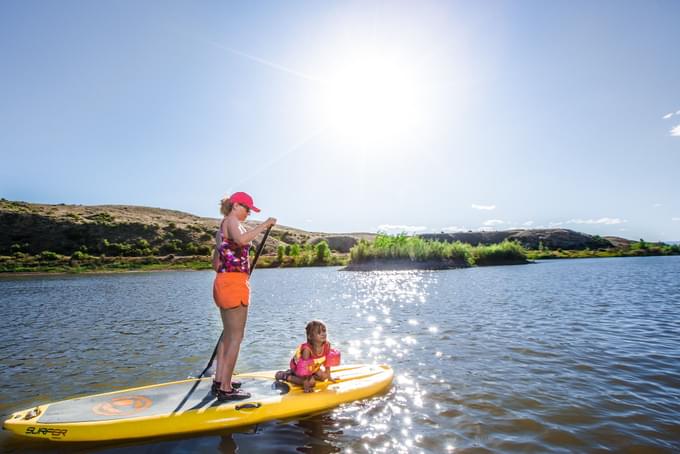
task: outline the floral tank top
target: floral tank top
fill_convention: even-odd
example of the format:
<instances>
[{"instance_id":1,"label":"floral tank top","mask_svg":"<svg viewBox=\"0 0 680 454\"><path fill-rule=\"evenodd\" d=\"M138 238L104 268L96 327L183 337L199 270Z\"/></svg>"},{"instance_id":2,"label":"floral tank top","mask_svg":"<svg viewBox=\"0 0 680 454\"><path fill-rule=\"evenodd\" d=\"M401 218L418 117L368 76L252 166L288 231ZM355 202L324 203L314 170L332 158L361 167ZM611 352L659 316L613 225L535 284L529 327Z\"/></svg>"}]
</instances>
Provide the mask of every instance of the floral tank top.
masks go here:
<instances>
[{"instance_id":1,"label":"floral tank top","mask_svg":"<svg viewBox=\"0 0 680 454\"><path fill-rule=\"evenodd\" d=\"M231 240L223 238L222 230L223 226L222 222L217 237L217 250L219 258L219 267L217 271L218 273L227 272L239 272L249 274L250 267L249 262L249 255L250 245L242 246Z\"/></svg>"}]
</instances>

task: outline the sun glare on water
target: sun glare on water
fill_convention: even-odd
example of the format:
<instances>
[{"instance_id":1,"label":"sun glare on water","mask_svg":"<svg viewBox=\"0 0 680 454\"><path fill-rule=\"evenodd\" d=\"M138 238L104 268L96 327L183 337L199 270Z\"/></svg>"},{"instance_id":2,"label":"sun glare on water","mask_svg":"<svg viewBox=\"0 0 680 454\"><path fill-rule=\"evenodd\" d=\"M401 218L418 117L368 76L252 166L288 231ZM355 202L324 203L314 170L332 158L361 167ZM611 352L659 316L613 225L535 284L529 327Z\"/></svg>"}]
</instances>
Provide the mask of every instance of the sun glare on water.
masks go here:
<instances>
[{"instance_id":1,"label":"sun glare on water","mask_svg":"<svg viewBox=\"0 0 680 454\"><path fill-rule=\"evenodd\" d=\"M412 64L379 52L362 53L340 60L325 80L322 96L325 121L337 139L357 145L376 147L390 146L412 138L420 133L424 122L424 102L423 95L424 83Z\"/></svg>"}]
</instances>

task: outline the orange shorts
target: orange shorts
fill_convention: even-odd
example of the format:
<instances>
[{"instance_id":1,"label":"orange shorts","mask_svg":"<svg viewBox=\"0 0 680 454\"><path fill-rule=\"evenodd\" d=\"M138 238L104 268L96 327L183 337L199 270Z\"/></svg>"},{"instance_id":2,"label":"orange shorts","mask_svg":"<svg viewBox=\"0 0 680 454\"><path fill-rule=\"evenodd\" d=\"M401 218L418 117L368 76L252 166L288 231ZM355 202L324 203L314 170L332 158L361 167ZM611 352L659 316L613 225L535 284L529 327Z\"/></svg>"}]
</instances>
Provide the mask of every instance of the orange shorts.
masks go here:
<instances>
[{"instance_id":1,"label":"orange shorts","mask_svg":"<svg viewBox=\"0 0 680 454\"><path fill-rule=\"evenodd\" d=\"M216 305L223 309L230 309L238 307L241 305L245 306L249 305L250 294L249 277L246 273L236 272L223 272L217 274L214 281L213 290L213 296Z\"/></svg>"}]
</instances>

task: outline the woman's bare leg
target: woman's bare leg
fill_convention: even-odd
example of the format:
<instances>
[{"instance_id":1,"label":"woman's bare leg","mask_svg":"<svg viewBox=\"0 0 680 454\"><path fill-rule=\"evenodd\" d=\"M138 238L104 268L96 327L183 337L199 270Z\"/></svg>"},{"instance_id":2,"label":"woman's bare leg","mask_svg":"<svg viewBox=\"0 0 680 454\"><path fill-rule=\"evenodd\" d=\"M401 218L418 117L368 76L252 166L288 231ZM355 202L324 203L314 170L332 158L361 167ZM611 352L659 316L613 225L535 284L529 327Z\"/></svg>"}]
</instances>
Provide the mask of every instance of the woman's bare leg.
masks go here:
<instances>
[{"instance_id":1,"label":"woman's bare leg","mask_svg":"<svg viewBox=\"0 0 680 454\"><path fill-rule=\"evenodd\" d=\"M214 381L220 382L220 377L224 376L223 375L224 367L225 363L222 358L223 358L223 351L224 333L220 340L217 348L216 359L216 367Z\"/></svg>"},{"instance_id":2,"label":"woman's bare leg","mask_svg":"<svg viewBox=\"0 0 680 454\"><path fill-rule=\"evenodd\" d=\"M231 391L231 380L240 349L240 346L244 336L245 327L247 319L248 306L241 306L231 309L220 309L224 332L222 340L218 349L218 358L216 374L216 381L220 382L222 391Z\"/></svg>"}]
</instances>

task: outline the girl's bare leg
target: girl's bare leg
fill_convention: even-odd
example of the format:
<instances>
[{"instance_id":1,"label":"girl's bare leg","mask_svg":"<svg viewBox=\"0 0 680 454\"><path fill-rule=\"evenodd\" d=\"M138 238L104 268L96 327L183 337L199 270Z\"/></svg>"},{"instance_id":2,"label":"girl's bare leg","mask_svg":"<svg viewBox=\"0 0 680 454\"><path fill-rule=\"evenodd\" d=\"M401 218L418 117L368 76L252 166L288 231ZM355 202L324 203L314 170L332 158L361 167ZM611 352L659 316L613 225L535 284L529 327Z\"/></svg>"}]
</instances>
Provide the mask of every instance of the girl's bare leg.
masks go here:
<instances>
[{"instance_id":1,"label":"girl's bare leg","mask_svg":"<svg viewBox=\"0 0 680 454\"><path fill-rule=\"evenodd\" d=\"M305 379L303 383L304 392L308 393L312 391L315 385L315 381L314 376L310 376Z\"/></svg>"}]
</instances>

